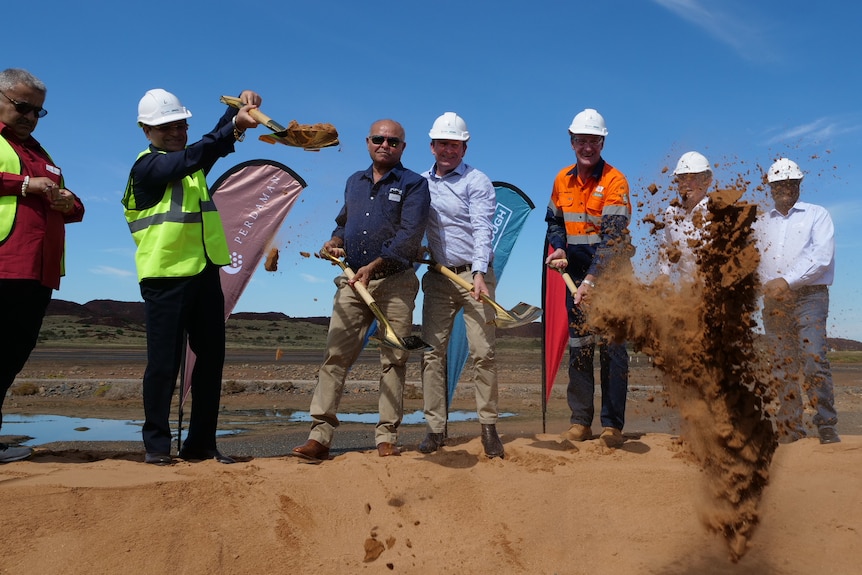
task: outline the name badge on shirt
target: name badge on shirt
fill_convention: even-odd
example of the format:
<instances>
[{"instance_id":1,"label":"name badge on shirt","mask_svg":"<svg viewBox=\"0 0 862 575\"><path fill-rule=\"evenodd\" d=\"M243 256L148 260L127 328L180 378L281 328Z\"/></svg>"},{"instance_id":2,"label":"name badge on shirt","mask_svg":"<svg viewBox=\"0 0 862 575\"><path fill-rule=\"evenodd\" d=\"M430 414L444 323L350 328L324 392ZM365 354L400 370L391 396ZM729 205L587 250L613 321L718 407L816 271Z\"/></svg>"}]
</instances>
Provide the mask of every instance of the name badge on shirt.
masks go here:
<instances>
[{"instance_id":1,"label":"name badge on shirt","mask_svg":"<svg viewBox=\"0 0 862 575\"><path fill-rule=\"evenodd\" d=\"M59 176L61 175L61 169L57 167L52 165L46 164L46 169L47 171L56 175Z\"/></svg>"},{"instance_id":2,"label":"name badge on shirt","mask_svg":"<svg viewBox=\"0 0 862 575\"><path fill-rule=\"evenodd\" d=\"M400 202L403 193L401 189L395 188L390 188L388 198L391 202L392 201Z\"/></svg>"}]
</instances>

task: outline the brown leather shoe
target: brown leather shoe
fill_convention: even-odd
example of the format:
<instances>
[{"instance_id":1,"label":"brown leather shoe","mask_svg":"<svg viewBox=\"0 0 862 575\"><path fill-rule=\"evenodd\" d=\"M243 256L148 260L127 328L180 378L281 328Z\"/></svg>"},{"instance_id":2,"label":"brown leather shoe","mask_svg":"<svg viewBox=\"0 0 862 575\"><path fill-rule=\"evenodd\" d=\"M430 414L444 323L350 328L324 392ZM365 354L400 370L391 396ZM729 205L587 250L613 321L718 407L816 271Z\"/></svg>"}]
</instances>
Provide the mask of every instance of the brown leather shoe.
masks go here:
<instances>
[{"instance_id":1,"label":"brown leather shoe","mask_svg":"<svg viewBox=\"0 0 862 575\"><path fill-rule=\"evenodd\" d=\"M329 448L317 441L309 438L306 443L293 449L290 455L300 458L309 463L321 463L321 462L329 459Z\"/></svg>"},{"instance_id":2,"label":"brown leather shoe","mask_svg":"<svg viewBox=\"0 0 862 575\"><path fill-rule=\"evenodd\" d=\"M383 442L377 445L378 453L380 457L397 456L401 455L400 451L396 444L387 442Z\"/></svg>"}]
</instances>

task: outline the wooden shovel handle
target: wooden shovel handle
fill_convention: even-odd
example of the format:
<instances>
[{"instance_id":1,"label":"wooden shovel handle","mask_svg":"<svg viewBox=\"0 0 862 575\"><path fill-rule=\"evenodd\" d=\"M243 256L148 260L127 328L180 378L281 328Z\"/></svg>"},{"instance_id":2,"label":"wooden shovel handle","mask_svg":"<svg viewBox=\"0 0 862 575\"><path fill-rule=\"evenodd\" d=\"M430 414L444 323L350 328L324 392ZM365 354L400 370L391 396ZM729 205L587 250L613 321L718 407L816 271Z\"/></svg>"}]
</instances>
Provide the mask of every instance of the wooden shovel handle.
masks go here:
<instances>
[{"instance_id":1,"label":"wooden shovel handle","mask_svg":"<svg viewBox=\"0 0 862 575\"><path fill-rule=\"evenodd\" d=\"M362 282L358 281L351 285L357 292L366 304L370 307L376 306L376 303L373 297ZM343 264L342 268L346 277L351 281L355 276L355 272L349 267Z\"/></svg>"},{"instance_id":2,"label":"wooden shovel handle","mask_svg":"<svg viewBox=\"0 0 862 575\"><path fill-rule=\"evenodd\" d=\"M319 256L336 264L342 269L346 277L351 280L355 277L355 273L342 259L337 257L325 250L320 250ZM354 288L366 304L370 307L376 306L376 303L373 297L362 282L355 282L352 287Z\"/></svg>"},{"instance_id":3,"label":"wooden shovel handle","mask_svg":"<svg viewBox=\"0 0 862 575\"><path fill-rule=\"evenodd\" d=\"M257 108L253 108L248 112L255 120L271 129L274 132L282 132L286 130L285 128L273 120ZM243 104L239 98L228 96L223 96L219 99L224 103L238 109L242 108Z\"/></svg>"},{"instance_id":4,"label":"wooden shovel handle","mask_svg":"<svg viewBox=\"0 0 862 575\"><path fill-rule=\"evenodd\" d=\"M448 268L436 262L433 267L436 271L447 277L468 291L472 292L474 288L473 284L465 280Z\"/></svg>"},{"instance_id":5,"label":"wooden shovel handle","mask_svg":"<svg viewBox=\"0 0 862 575\"><path fill-rule=\"evenodd\" d=\"M548 266L554 269L560 273L562 277L568 288L573 296L577 291L577 287L569 274L565 270L565 268L559 268L552 265ZM562 259L560 260L554 260L550 263L566 262L568 260Z\"/></svg>"}]
</instances>

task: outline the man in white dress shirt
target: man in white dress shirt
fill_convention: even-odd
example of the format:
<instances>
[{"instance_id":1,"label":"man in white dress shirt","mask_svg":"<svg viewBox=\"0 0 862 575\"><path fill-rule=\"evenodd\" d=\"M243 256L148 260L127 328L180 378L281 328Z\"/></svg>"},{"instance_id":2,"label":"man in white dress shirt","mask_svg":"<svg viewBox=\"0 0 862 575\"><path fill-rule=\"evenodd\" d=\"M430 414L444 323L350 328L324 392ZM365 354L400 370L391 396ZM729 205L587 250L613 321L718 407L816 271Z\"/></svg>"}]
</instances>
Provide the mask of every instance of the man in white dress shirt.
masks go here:
<instances>
[{"instance_id":1,"label":"man in white dress shirt","mask_svg":"<svg viewBox=\"0 0 862 575\"><path fill-rule=\"evenodd\" d=\"M485 174L463 162L470 136L465 121L454 112L446 112L435 121L430 132L430 149L436 160L431 169L423 174L428 180L431 197L431 209L427 228L428 248L434 261L448 268L473 284L473 290L468 292L432 268L423 276L422 287L424 292L422 337L434 350L423 354L422 367L424 410L428 433L418 447L421 453L433 453L444 445L448 413L447 396L447 349L456 313L463 309L469 349L476 371L475 395L484 451L489 458L504 457L504 449L496 429L498 414L498 388L495 357L495 314L493 308L481 300L481 293L493 298L496 282L492 266L492 221L496 208L496 196L493 184Z\"/></svg>"},{"instance_id":2,"label":"man in white dress shirt","mask_svg":"<svg viewBox=\"0 0 862 575\"><path fill-rule=\"evenodd\" d=\"M841 441L836 429L837 421L830 364L827 359L827 322L829 298L828 288L834 277L834 227L829 212L821 206L799 201L802 172L796 163L783 157L768 168L767 177L775 207L759 217L756 226L756 235L761 256L759 271L764 296L763 323L773 357L773 375L783 388L779 390L778 433L784 443L804 438L802 390L806 393L815 411L813 419L821 443L833 443Z\"/></svg>"},{"instance_id":3,"label":"man in white dress shirt","mask_svg":"<svg viewBox=\"0 0 862 575\"><path fill-rule=\"evenodd\" d=\"M665 225L660 260L660 269L662 274L668 276L675 283L694 281L696 273L696 260L694 247L700 244L707 222L707 192L713 181L713 175L707 158L698 152L690 151L681 156L673 173L679 196L679 201L675 201L666 209L664 221Z\"/></svg>"}]
</instances>

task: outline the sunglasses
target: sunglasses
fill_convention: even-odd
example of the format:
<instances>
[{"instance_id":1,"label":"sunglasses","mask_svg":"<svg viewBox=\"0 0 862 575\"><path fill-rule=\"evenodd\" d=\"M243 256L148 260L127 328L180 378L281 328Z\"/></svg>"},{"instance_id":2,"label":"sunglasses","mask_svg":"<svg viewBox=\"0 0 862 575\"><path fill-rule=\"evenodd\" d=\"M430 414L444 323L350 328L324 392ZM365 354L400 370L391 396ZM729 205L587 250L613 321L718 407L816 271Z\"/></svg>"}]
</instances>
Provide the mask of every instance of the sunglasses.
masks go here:
<instances>
[{"instance_id":1,"label":"sunglasses","mask_svg":"<svg viewBox=\"0 0 862 575\"><path fill-rule=\"evenodd\" d=\"M382 145L386 140L392 148L397 148L402 142L401 138L395 137L388 137L377 135L369 136L369 140L375 145Z\"/></svg>"},{"instance_id":2,"label":"sunglasses","mask_svg":"<svg viewBox=\"0 0 862 575\"><path fill-rule=\"evenodd\" d=\"M600 137L596 138L584 138L580 137L572 136L571 140L574 145L580 146L584 146L588 145L595 148L602 144L603 140L604 139Z\"/></svg>"},{"instance_id":3,"label":"sunglasses","mask_svg":"<svg viewBox=\"0 0 862 575\"><path fill-rule=\"evenodd\" d=\"M164 125L150 126L151 129L159 132L164 133L172 131L180 131L184 132L188 130L189 126L187 122L171 124Z\"/></svg>"},{"instance_id":4,"label":"sunglasses","mask_svg":"<svg viewBox=\"0 0 862 575\"><path fill-rule=\"evenodd\" d=\"M27 115L34 112L38 119L47 116L48 111L42 107L38 107L28 103L16 101L8 96L4 92L0 91L3 96L12 103L15 109L20 114Z\"/></svg>"}]
</instances>

